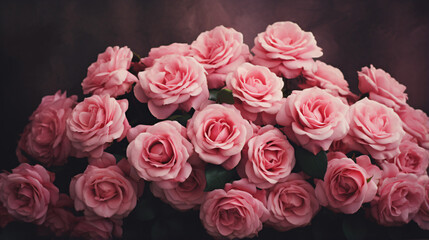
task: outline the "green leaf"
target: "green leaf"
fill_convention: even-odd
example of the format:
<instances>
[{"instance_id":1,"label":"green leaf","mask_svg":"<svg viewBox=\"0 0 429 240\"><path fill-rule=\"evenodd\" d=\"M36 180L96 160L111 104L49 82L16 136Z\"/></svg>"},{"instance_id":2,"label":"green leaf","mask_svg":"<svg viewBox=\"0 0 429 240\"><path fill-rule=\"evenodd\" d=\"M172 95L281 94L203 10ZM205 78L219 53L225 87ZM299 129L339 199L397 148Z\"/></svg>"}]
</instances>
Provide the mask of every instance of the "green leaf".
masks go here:
<instances>
[{"instance_id":1,"label":"green leaf","mask_svg":"<svg viewBox=\"0 0 429 240\"><path fill-rule=\"evenodd\" d=\"M209 100L216 101L217 101L217 95L220 90L216 89L213 89L209 90Z\"/></svg>"},{"instance_id":2,"label":"green leaf","mask_svg":"<svg viewBox=\"0 0 429 240\"><path fill-rule=\"evenodd\" d=\"M345 215L342 225L343 232L347 239L348 240L364 240L367 234L367 226L363 215L361 214L354 214L352 215Z\"/></svg>"},{"instance_id":3,"label":"green leaf","mask_svg":"<svg viewBox=\"0 0 429 240\"><path fill-rule=\"evenodd\" d=\"M186 127L187 122L191 117L192 116L186 113L185 114L175 115L170 116L168 119L169 120L176 121L180 123L182 125Z\"/></svg>"},{"instance_id":4,"label":"green leaf","mask_svg":"<svg viewBox=\"0 0 429 240\"><path fill-rule=\"evenodd\" d=\"M223 168L224 167L218 165L208 164L205 169L206 185L204 191L211 191L217 189L223 189L225 184L233 181L239 179L237 172L233 169L234 170L227 170Z\"/></svg>"},{"instance_id":5,"label":"green leaf","mask_svg":"<svg viewBox=\"0 0 429 240\"><path fill-rule=\"evenodd\" d=\"M370 182L373 177L372 175L371 177L366 180L367 183Z\"/></svg>"},{"instance_id":6,"label":"green leaf","mask_svg":"<svg viewBox=\"0 0 429 240\"><path fill-rule=\"evenodd\" d=\"M227 89L224 88L219 91L216 96L217 96L216 100L219 104L220 103L234 104L234 100L233 95L231 90Z\"/></svg>"},{"instance_id":7,"label":"green leaf","mask_svg":"<svg viewBox=\"0 0 429 240\"><path fill-rule=\"evenodd\" d=\"M327 167L327 158L326 154L323 150L321 151L316 155L300 147L296 147L295 150L295 157L297 162L301 168L304 172L312 177L316 178L321 179L323 180Z\"/></svg>"}]
</instances>

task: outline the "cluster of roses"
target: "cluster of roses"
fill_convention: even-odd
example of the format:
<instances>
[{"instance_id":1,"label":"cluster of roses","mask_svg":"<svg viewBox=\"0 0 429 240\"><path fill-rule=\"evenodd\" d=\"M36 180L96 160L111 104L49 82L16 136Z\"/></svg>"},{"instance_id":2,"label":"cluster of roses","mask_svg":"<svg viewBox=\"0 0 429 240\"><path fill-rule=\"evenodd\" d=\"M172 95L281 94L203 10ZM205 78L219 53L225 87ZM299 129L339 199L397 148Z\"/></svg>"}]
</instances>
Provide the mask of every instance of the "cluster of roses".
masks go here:
<instances>
[{"instance_id":1,"label":"cluster of roses","mask_svg":"<svg viewBox=\"0 0 429 240\"><path fill-rule=\"evenodd\" d=\"M276 22L256 37L252 55L241 34L233 29L220 26L203 33L190 45L177 43L152 49L147 57L132 63L133 54L128 47L108 47L88 69L88 74L82 83L84 94L93 94L77 104L76 96L68 97L60 92L45 97L32 115L18 145L17 154L21 164L10 173L0 173L0 210L2 226L15 219L49 227L57 236L64 234L92 238L108 238L121 235L122 219L132 211L143 191L144 182L150 182L151 193L179 210L198 209L200 218L208 233L215 237L240 238L256 236L264 225L283 231L308 225L322 206L346 214L356 213L366 203L364 208L377 223L387 226L403 225L413 220L423 229L429 229L429 179L427 172L429 161L429 119L426 114L407 105L405 88L387 73L372 66L363 68L358 74L361 97L353 94L340 70L315 59L323 55L312 34L304 31L293 22ZM55 176L40 165L29 166L29 158L47 167L63 165L70 156L88 158L87 170L73 178L70 184L70 196L59 192L53 183ZM328 151L326 173L319 179L306 173L292 171L299 160L294 153L298 147L315 154ZM148 106L150 113L161 121L153 125L130 126L125 115L129 101L117 98L133 89L137 99ZM236 169L241 179L207 192L205 170L207 164L219 165L228 170ZM129 141L124 158L117 163L114 155L104 151L115 141ZM230 104L211 101L209 89L227 89L234 101ZM167 118L178 112L186 112L192 115L184 126ZM283 91L297 77L300 90L294 90L286 98ZM346 154L353 151L363 154L349 158ZM77 217L75 211L84 211Z\"/></svg>"}]
</instances>

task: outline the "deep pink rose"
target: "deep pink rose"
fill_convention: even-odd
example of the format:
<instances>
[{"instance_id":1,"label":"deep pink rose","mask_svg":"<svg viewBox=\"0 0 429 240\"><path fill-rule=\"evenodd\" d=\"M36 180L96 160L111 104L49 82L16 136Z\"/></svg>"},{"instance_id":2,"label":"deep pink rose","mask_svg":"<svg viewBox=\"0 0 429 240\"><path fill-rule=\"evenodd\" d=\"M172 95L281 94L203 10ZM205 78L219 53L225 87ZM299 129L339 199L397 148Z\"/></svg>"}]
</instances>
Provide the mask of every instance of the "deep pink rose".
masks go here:
<instances>
[{"instance_id":1,"label":"deep pink rose","mask_svg":"<svg viewBox=\"0 0 429 240\"><path fill-rule=\"evenodd\" d=\"M403 127L406 132L415 138L416 138L420 146L428 150L429 150L429 118L426 113L419 109L415 109L409 106L406 106L397 111L397 112L403 123Z\"/></svg>"},{"instance_id":2,"label":"deep pink rose","mask_svg":"<svg viewBox=\"0 0 429 240\"><path fill-rule=\"evenodd\" d=\"M97 158L101 157L105 148L107 148L113 140L120 140L124 138L127 132L130 127L127 119L125 113L128 108L128 101L125 99L121 100L117 100L106 95L93 95L93 96L86 98L75 107L67 121L67 136L77 151L77 157L89 156Z\"/></svg>"},{"instance_id":3,"label":"deep pink rose","mask_svg":"<svg viewBox=\"0 0 429 240\"><path fill-rule=\"evenodd\" d=\"M407 98L407 94L404 93L406 87L398 82L392 77L382 69L376 69L372 64L369 69L367 66L362 68L361 72L358 72L359 80L359 90L364 94L369 92L369 99L376 101L394 109L397 110L401 107L406 105Z\"/></svg>"},{"instance_id":4,"label":"deep pink rose","mask_svg":"<svg viewBox=\"0 0 429 240\"><path fill-rule=\"evenodd\" d=\"M65 91L62 95L60 90L55 95L51 95L43 97L42 101L38 107L30 117L30 122L25 128L17 147L17 154L19 162L28 162L27 156L46 166L56 165L56 166L65 164L69 155L72 151L72 147L70 142L66 135L66 121L72 111L72 109L76 104L77 96L74 95L68 98Z\"/></svg>"},{"instance_id":5,"label":"deep pink rose","mask_svg":"<svg viewBox=\"0 0 429 240\"><path fill-rule=\"evenodd\" d=\"M144 125L140 125L130 130L127 137L130 142L127 149L127 154L128 160L133 170L137 173L139 177L149 181L160 181L166 184L185 181L191 173L192 168L188 161L193 152L193 147L187 138L186 133L186 129L176 121L163 121L152 126Z\"/></svg>"},{"instance_id":6,"label":"deep pink rose","mask_svg":"<svg viewBox=\"0 0 429 240\"><path fill-rule=\"evenodd\" d=\"M317 46L316 40L311 32L305 32L295 23L287 21L288 22L277 22L267 27L266 31L258 34L254 41L255 45L252 49L252 51L255 55L252 62L256 65L265 66L278 75L282 75L289 79L299 76L303 70L310 70L314 64L313 58L317 58L323 55L321 48Z\"/></svg>"},{"instance_id":7,"label":"deep pink rose","mask_svg":"<svg viewBox=\"0 0 429 240\"><path fill-rule=\"evenodd\" d=\"M195 41L191 45L191 56L195 58L200 63L201 63L208 74L207 78L208 82L209 89L225 87L225 79L228 73L233 72L239 65L250 60L251 55L248 46L243 43L243 35L232 28L227 28L223 26L218 26L211 30L201 33Z\"/></svg>"},{"instance_id":8,"label":"deep pink rose","mask_svg":"<svg viewBox=\"0 0 429 240\"><path fill-rule=\"evenodd\" d=\"M415 215L413 219L419 226L421 228L425 230L429 230L429 177L426 175L422 175L424 176L419 177L419 184L421 184L425 189L424 199L417 214Z\"/></svg>"},{"instance_id":9,"label":"deep pink rose","mask_svg":"<svg viewBox=\"0 0 429 240\"><path fill-rule=\"evenodd\" d=\"M70 232L73 228L76 223L77 219L74 215L70 210L73 209L73 201L68 195L64 194L60 194L58 202L54 205L50 206L48 210L46 219L42 225L46 227L58 237L60 236L64 236Z\"/></svg>"},{"instance_id":10,"label":"deep pink rose","mask_svg":"<svg viewBox=\"0 0 429 240\"><path fill-rule=\"evenodd\" d=\"M172 44L155 48L151 48L150 53L149 51L148 57L144 58L142 58L140 62L144 64L146 67L150 67L154 65L154 61L166 55L176 54L178 55L185 56L189 56L191 51L191 46L185 43L174 43Z\"/></svg>"},{"instance_id":11,"label":"deep pink rose","mask_svg":"<svg viewBox=\"0 0 429 240\"><path fill-rule=\"evenodd\" d=\"M238 110L230 105L211 104L199 111L196 111L191 119L187 122L187 133L195 149L195 151L203 161L214 164L221 165L227 169L232 169L238 164L241 158L241 151L247 141L253 134L253 129L247 120L243 119Z\"/></svg>"},{"instance_id":12,"label":"deep pink rose","mask_svg":"<svg viewBox=\"0 0 429 240\"><path fill-rule=\"evenodd\" d=\"M122 220L116 220L103 218L85 217L78 218L78 222L72 230L71 237L75 238L93 240L104 240L113 239L113 237L118 238L122 237Z\"/></svg>"},{"instance_id":13,"label":"deep pink rose","mask_svg":"<svg viewBox=\"0 0 429 240\"><path fill-rule=\"evenodd\" d=\"M220 238L225 237L231 239L248 237L249 238L256 236L261 229L262 231L262 223L268 219L268 211L262 201L258 199L255 195L260 195L264 191L257 190L256 186L250 183L245 179L241 179L238 183L226 184L225 189L217 189L208 193L200 209L200 218L204 226L209 234L216 238Z\"/></svg>"},{"instance_id":14,"label":"deep pink rose","mask_svg":"<svg viewBox=\"0 0 429 240\"><path fill-rule=\"evenodd\" d=\"M137 82L137 78L127 70L129 69L133 55L132 51L127 47L120 47L116 46L114 47L108 47L105 52L99 54L96 62L92 63L88 69L87 77L83 80L82 84L84 94L88 94L90 93L100 95L106 94L115 97L122 95L130 91L133 83Z\"/></svg>"},{"instance_id":15,"label":"deep pink rose","mask_svg":"<svg viewBox=\"0 0 429 240\"><path fill-rule=\"evenodd\" d=\"M270 213L270 217L266 223L279 231L287 231L291 229L308 225L319 210L320 206L316 198L314 188L300 175L296 173L293 173L287 177L284 182L276 184L273 188L269 190L267 203L267 207Z\"/></svg>"},{"instance_id":16,"label":"deep pink rose","mask_svg":"<svg viewBox=\"0 0 429 240\"><path fill-rule=\"evenodd\" d=\"M315 87L298 91L294 91L287 98L285 102L281 107L276 117L277 123L285 127L284 130L289 139L297 143L316 155L320 150L328 150L333 141L342 139L347 133L349 129L348 121L346 115L349 107L338 98L319 88Z\"/></svg>"},{"instance_id":17,"label":"deep pink rose","mask_svg":"<svg viewBox=\"0 0 429 240\"><path fill-rule=\"evenodd\" d=\"M152 182L150 186L153 195L159 198L163 201L169 204L173 207L177 209L182 211L192 209L198 207L203 201L206 194L204 191L206 184L205 174L204 167L193 167L192 171L187 179L183 182L179 182L171 187L165 188L157 182Z\"/></svg>"},{"instance_id":18,"label":"deep pink rose","mask_svg":"<svg viewBox=\"0 0 429 240\"><path fill-rule=\"evenodd\" d=\"M72 180L70 184L70 195L74 200L74 204L76 211L85 210L86 215L91 214L92 212L101 217L108 218L121 218L125 217L133 210L136 205L137 199L137 183L127 177L126 177L124 173L118 166L114 165L102 168L89 164L84 173L76 175Z\"/></svg>"},{"instance_id":19,"label":"deep pink rose","mask_svg":"<svg viewBox=\"0 0 429 240\"><path fill-rule=\"evenodd\" d=\"M316 196L322 206L327 207L336 212L340 212L348 214L353 214L359 210L363 203L370 202L374 197L377 191L377 184L371 179L372 177L364 168L360 166L351 159L347 158L335 158L328 161L327 171L326 172L323 181L316 179L316 186L315 190Z\"/></svg>"},{"instance_id":20,"label":"deep pink rose","mask_svg":"<svg viewBox=\"0 0 429 240\"><path fill-rule=\"evenodd\" d=\"M19 166L12 170L12 173L0 173L0 201L12 216L18 220L26 222L32 222L40 226L45 220L49 204L54 204L58 201L59 195L59 189L53 184L54 178L54 174L48 171L40 165L32 166L26 163L21 163Z\"/></svg>"},{"instance_id":21,"label":"deep pink rose","mask_svg":"<svg viewBox=\"0 0 429 240\"><path fill-rule=\"evenodd\" d=\"M403 129L401 120L397 114L390 108L375 101L364 98L351 106L349 112L350 130L348 136L343 141L350 149L359 151L365 154L370 154L375 159L380 160L392 158L400 153L399 146L405 133Z\"/></svg>"},{"instance_id":22,"label":"deep pink rose","mask_svg":"<svg viewBox=\"0 0 429 240\"><path fill-rule=\"evenodd\" d=\"M139 78L139 82L134 89L134 93L139 102L148 103L148 107L152 115L159 119L165 119L178 109L181 109L187 112L192 108L199 109L204 103L208 101L209 94L205 72L203 67L194 58L177 55L167 55L155 60L153 66L138 74Z\"/></svg>"},{"instance_id":23,"label":"deep pink rose","mask_svg":"<svg viewBox=\"0 0 429 240\"><path fill-rule=\"evenodd\" d=\"M397 226L409 223L419 210L422 203L423 203L425 196L425 188L418 181L418 177L414 174L409 174L401 173L397 170L391 170L396 168L393 164L391 169L385 169L383 166L383 178L379 184L377 194L371 203L370 214L376 220L378 224L385 226Z\"/></svg>"},{"instance_id":24,"label":"deep pink rose","mask_svg":"<svg viewBox=\"0 0 429 240\"><path fill-rule=\"evenodd\" d=\"M266 125L259 130L247 143L242 153L242 165L244 165L244 172L250 182L254 183L259 188L263 189L270 188L278 182L282 182L291 172L295 164L294 148L291 146L286 137L280 130L270 125Z\"/></svg>"},{"instance_id":25,"label":"deep pink rose","mask_svg":"<svg viewBox=\"0 0 429 240\"><path fill-rule=\"evenodd\" d=\"M237 68L233 73L228 74L226 81L226 88L232 91L235 101L234 106L239 109L243 117L251 121L257 121L260 123L275 123L275 114L277 114L282 103L283 94L282 91L284 84L283 80L270 71L267 67L253 65L249 63L244 63Z\"/></svg>"},{"instance_id":26,"label":"deep pink rose","mask_svg":"<svg viewBox=\"0 0 429 240\"><path fill-rule=\"evenodd\" d=\"M388 159L387 161L395 164L398 168L400 172L409 173L413 173L417 175L421 175L426 174L427 169L429 164L429 153L426 149L422 148L416 143L409 141L402 141L399 147L400 154L391 159Z\"/></svg>"}]
</instances>

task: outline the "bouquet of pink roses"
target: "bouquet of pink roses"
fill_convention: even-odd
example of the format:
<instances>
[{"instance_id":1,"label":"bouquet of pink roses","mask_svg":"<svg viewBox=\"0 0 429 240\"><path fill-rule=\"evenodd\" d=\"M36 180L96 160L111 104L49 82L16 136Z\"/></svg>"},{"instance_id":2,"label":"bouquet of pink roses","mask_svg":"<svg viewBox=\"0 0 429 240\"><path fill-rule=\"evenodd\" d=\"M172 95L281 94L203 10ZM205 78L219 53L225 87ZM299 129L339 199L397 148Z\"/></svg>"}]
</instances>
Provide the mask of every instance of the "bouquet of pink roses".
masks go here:
<instances>
[{"instance_id":1,"label":"bouquet of pink roses","mask_svg":"<svg viewBox=\"0 0 429 240\"><path fill-rule=\"evenodd\" d=\"M371 65L358 72L360 95L353 94L339 69L314 59L322 56L322 51L311 32L306 32L293 22L276 22L256 37L251 53L240 32L221 26L200 34L192 44L176 43L151 49L147 57L141 58L127 47L108 47L88 69L87 77L82 81L83 93L89 95L79 103L76 96L67 97L66 92L45 96L30 118L22 134L16 151L20 165L14 169L0 174L0 223L3 227L13 220L36 224L40 234L91 239L108 239L127 235L122 226L129 215L136 215L143 221L156 219L155 197L179 211L197 213L207 233L217 239L253 238L264 228L271 228L281 232L309 226L315 216L329 213L342 218L345 237L353 240L368 233L360 227L368 221L384 226L401 226L413 221L422 229L429 230L429 118L423 111L414 109L407 104L406 88L386 72ZM155 223L152 237L163 230L159 223Z\"/></svg>"}]
</instances>

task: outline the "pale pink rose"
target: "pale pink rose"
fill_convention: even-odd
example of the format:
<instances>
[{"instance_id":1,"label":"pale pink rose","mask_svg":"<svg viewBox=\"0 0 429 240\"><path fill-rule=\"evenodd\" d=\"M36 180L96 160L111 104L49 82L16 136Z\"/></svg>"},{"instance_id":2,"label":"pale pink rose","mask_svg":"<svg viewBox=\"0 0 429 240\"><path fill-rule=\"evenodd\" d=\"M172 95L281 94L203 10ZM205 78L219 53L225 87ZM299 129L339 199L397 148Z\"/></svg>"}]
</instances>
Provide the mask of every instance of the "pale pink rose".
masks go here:
<instances>
[{"instance_id":1,"label":"pale pink rose","mask_svg":"<svg viewBox=\"0 0 429 240\"><path fill-rule=\"evenodd\" d=\"M362 68L361 72L358 72L359 80L359 90L364 94L369 92L369 99L376 101L394 109L397 110L401 107L406 105L407 95L404 91L405 91L406 87L398 82L388 73L381 69L376 69L372 64L369 69L367 66Z\"/></svg>"},{"instance_id":2,"label":"pale pink rose","mask_svg":"<svg viewBox=\"0 0 429 240\"><path fill-rule=\"evenodd\" d=\"M242 153L242 159L241 164L244 165L244 172L250 182L255 184L259 188L264 189L269 188L279 182L282 182L291 172L295 164L294 148L291 146L286 137L280 130L270 125L266 125L256 132L253 137L249 139Z\"/></svg>"},{"instance_id":3,"label":"pale pink rose","mask_svg":"<svg viewBox=\"0 0 429 240\"><path fill-rule=\"evenodd\" d=\"M364 98L351 106L349 112L350 130L346 138L343 139L344 144L347 144L348 148L359 151L365 154L370 154L375 159L380 160L392 158L400 153L399 146L405 133L403 129L401 120L397 114L390 108L375 101Z\"/></svg>"},{"instance_id":4,"label":"pale pink rose","mask_svg":"<svg viewBox=\"0 0 429 240\"><path fill-rule=\"evenodd\" d=\"M116 165L100 168L89 164L84 173L76 175L72 180L70 184L70 195L74 201L75 210L85 210L86 215L93 213L101 217L108 218L121 218L125 217L135 208L137 200L137 184L132 180L125 176L124 172Z\"/></svg>"},{"instance_id":5,"label":"pale pink rose","mask_svg":"<svg viewBox=\"0 0 429 240\"><path fill-rule=\"evenodd\" d=\"M210 89L217 88L221 88L225 85L225 81L227 74L234 71L241 64L250 60L251 56L248 46L243 43L243 35L232 28L227 28L223 26L218 26L211 30L201 33L195 41L191 45L191 56L195 58L200 63L201 63L208 74L207 78L208 82L208 86Z\"/></svg>"},{"instance_id":6,"label":"pale pink rose","mask_svg":"<svg viewBox=\"0 0 429 240\"><path fill-rule=\"evenodd\" d=\"M349 129L348 119L346 118L349 107L338 98L319 88L315 87L298 91L294 91L287 98L285 102L281 107L275 119L279 125L285 126L283 130L290 140L297 143L314 154L316 154L321 150L328 150L333 141L339 140L346 136Z\"/></svg>"},{"instance_id":7,"label":"pale pink rose","mask_svg":"<svg viewBox=\"0 0 429 240\"><path fill-rule=\"evenodd\" d=\"M179 210L183 211L195 208L199 206L203 201L206 194L204 191L206 184L205 174L204 167L197 167L193 166L192 172L187 179L183 182L179 182L172 187L167 188L163 188L163 186L158 184L158 182L152 182L150 186L152 192L154 196L159 198L163 201L169 204L173 207Z\"/></svg>"},{"instance_id":8,"label":"pale pink rose","mask_svg":"<svg viewBox=\"0 0 429 240\"><path fill-rule=\"evenodd\" d=\"M426 175L422 175L424 176L419 177L419 184L421 184L425 189L424 200L419 209L418 213L414 216L413 220L419 225L419 227L425 230L429 230L429 177Z\"/></svg>"},{"instance_id":9,"label":"pale pink rose","mask_svg":"<svg viewBox=\"0 0 429 240\"><path fill-rule=\"evenodd\" d=\"M315 182L316 183L315 194L321 205L327 207L335 212L341 212L347 214L352 214L357 212L361 207L363 203L370 202L374 197L377 191L377 184L371 179L372 177L366 170L351 159L347 158L335 158L329 160L326 172L323 181L316 179Z\"/></svg>"},{"instance_id":10,"label":"pale pink rose","mask_svg":"<svg viewBox=\"0 0 429 240\"><path fill-rule=\"evenodd\" d=\"M267 220L269 214L263 202L258 199L255 195L260 195L264 193L264 191L257 190L256 186L250 183L245 179L241 179L238 183L226 184L225 189L217 189L208 193L200 209L200 218L205 228L210 235L216 238L226 238L231 239L248 237L249 238L256 236L261 229L262 231L262 223Z\"/></svg>"},{"instance_id":11,"label":"pale pink rose","mask_svg":"<svg viewBox=\"0 0 429 240\"><path fill-rule=\"evenodd\" d=\"M293 173L287 177L284 182L276 184L268 193L267 208L270 213L270 217L266 223L279 231L287 231L291 229L304 226L309 225L312 219L320 209L320 205L316 198L314 188L300 175L296 173Z\"/></svg>"},{"instance_id":12,"label":"pale pink rose","mask_svg":"<svg viewBox=\"0 0 429 240\"><path fill-rule=\"evenodd\" d=\"M26 163L21 163L18 167L14 168L11 173L0 173L0 201L12 216L18 220L26 222L31 222L40 225L45 221L46 216L49 205L57 203L59 196L59 190L53 183L55 175L39 165L32 166Z\"/></svg>"},{"instance_id":13,"label":"pale pink rose","mask_svg":"<svg viewBox=\"0 0 429 240\"><path fill-rule=\"evenodd\" d=\"M142 58L140 62L144 64L146 67L150 67L154 65L154 61L166 55L176 54L178 55L185 56L189 56L191 51L191 46L185 43L174 43L172 44L155 48L151 48L150 53L149 51L148 57L144 58Z\"/></svg>"},{"instance_id":14,"label":"pale pink rose","mask_svg":"<svg viewBox=\"0 0 429 240\"><path fill-rule=\"evenodd\" d=\"M66 162L73 149L69 140L66 136L66 121L72 111L72 109L76 104L77 96L73 95L67 99L66 92L57 91L55 95L51 95L43 97L42 101L38 107L33 113L30 118L30 122L25 128L18 143L17 151L18 160L21 162L29 162L29 160L34 160L46 166L54 165L55 166L64 165Z\"/></svg>"},{"instance_id":15,"label":"pale pink rose","mask_svg":"<svg viewBox=\"0 0 429 240\"><path fill-rule=\"evenodd\" d=\"M249 122L242 117L237 109L230 105L211 104L199 111L196 111L191 119L187 122L187 134L200 158L204 161L212 164L221 165L227 169L232 169L238 164L241 158L241 151L247 141L253 134L253 129Z\"/></svg>"},{"instance_id":16,"label":"pale pink rose","mask_svg":"<svg viewBox=\"0 0 429 240\"><path fill-rule=\"evenodd\" d=\"M58 202L54 205L50 206L48 210L46 219L42 225L46 227L57 237L67 235L73 228L77 221L77 217L75 217L73 213L68 209L73 209L73 201L68 195L64 194L60 194Z\"/></svg>"},{"instance_id":17,"label":"pale pink rose","mask_svg":"<svg viewBox=\"0 0 429 240\"><path fill-rule=\"evenodd\" d=\"M148 108L152 115L159 119L165 119L178 109L188 112L193 108L198 109L209 100L209 94L205 72L203 67L194 58L177 55L167 55L155 60L153 66L138 74L139 78L139 82L134 89L134 93L139 102L148 103Z\"/></svg>"},{"instance_id":18,"label":"pale pink rose","mask_svg":"<svg viewBox=\"0 0 429 240\"><path fill-rule=\"evenodd\" d=\"M414 174L399 173L395 166L391 164L392 169L385 169L383 166L383 178L379 184L377 194L371 203L371 207L369 210L372 217L376 220L378 224L385 226L400 226L409 223L419 210L422 203L423 203L425 196L425 189L422 185L418 183L418 177Z\"/></svg>"},{"instance_id":19,"label":"pale pink rose","mask_svg":"<svg viewBox=\"0 0 429 240\"><path fill-rule=\"evenodd\" d=\"M421 147L426 148L424 149L429 150L429 118L426 113L419 109L415 109L409 106L406 106L397 111L397 113L402 121L404 130L409 134L415 138Z\"/></svg>"},{"instance_id":20,"label":"pale pink rose","mask_svg":"<svg viewBox=\"0 0 429 240\"><path fill-rule=\"evenodd\" d=\"M277 22L267 27L265 32L259 33L254 41L255 45L252 49L252 51L255 55L252 62L254 64L268 67L272 71L278 75L282 75L286 78L290 79L299 76L303 70L309 70L313 68L314 63L313 58L317 58L323 55L321 48L317 46L316 40L311 32L304 32L297 24L287 21L285 22Z\"/></svg>"},{"instance_id":21,"label":"pale pink rose","mask_svg":"<svg viewBox=\"0 0 429 240\"><path fill-rule=\"evenodd\" d=\"M7 209L7 207L6 209L0 201L0 228L4 228L11 222L15 221L15 218L10 215Z\"/></svg>"},{"instance_id":22,"label":"pale pink rose","mask_svg":"<svg viewBox=\"0 0 429 240\"><path fill-rule=\"evenodd\" d=\"M234 106L239 109L243 117L251 121L256 121L257 119L261 123L267 123L271 120L271 124L275 123L274 119L281 106L283 97L282 89L284 85L283 80L270 71L267 67L253 65L249 63L244 63L237 68L234 72L227 75L226 82L226 88L231 90L235 100Z\"/></svg>"},{"instance_id":23,"label":"pale pink rose","mask_svg":"<svg viewBox=\"0 0 429 240\"><path fill-rule=\"evenodd\" d=\"M117 220L102 218L97 218L79 217L78 222L72 230L71 237L80 239L97 240L102 240L113 239L113 237L118 238L122 237L122 220Z\"/></svg>"},{"instance_id":24,"label":"pale pink rose","mask_svg":"<svg viewBox=\"0 0 429 240\"><path fill-rule=\"evenodd\" d=\"M77 151L77 157L90 156L90 157L99 158L103 153L104 149L108 147L114 140L122 140L130 127L127 119L125 113L128 108L128 101L125 99L121 100L117 100L106 95L93 95L93 96L86 98L75 107L67 120L67 135L73 146Z\"/></svg>"},{"instance_id":25,"label":"pale pink rose","mask_svg":"<svg viewBox=\"0 0 429 240\"><path fill-rule=\"evenodd\" d=\"M116 46L114 47L109 47L102 53L98 55L97 61L91 64L88 69L87 76L82 83L84 94L88 94L90 93L100 95L106 94L115 97L122 95L130 91L133 84L137 81L137 77L127 71L130 67L131 62L133 55L132 51L127 47L120 47Z\"/></svg>"},{"instance_id":26,"label":"pale pink rose","mask_svg":"<svg viewBox=\"0 0 429 240\"><path fill-rule=\"evenodd\" d=\"M140 125L130 130L127 137L130 142L127 148L127 155L129 163L138 176L148 181L159 181L159 184L172 184L185 181L191 173L192 168L188 161L189 157L193 154L193 147L187 138L186 133L186 129L176 121L162 121L152 126L144 125Z\"/></svg>"},{"instance_id":27,"label":"pale pink rose","mask_svg":"<svg viewBox=\"0 0 429 240\"><path fill-rule=\"evenodd\" d=\"M427 169L429 164L429 153L426 149L422 148L416 143L409 141L402 141L399 147L400 154L391 159L388 159L387 161L395 164L398 168L400 172L409 173L413 173L417 175L421 175L426 174Z\"/></svg>"}]
</instances>

